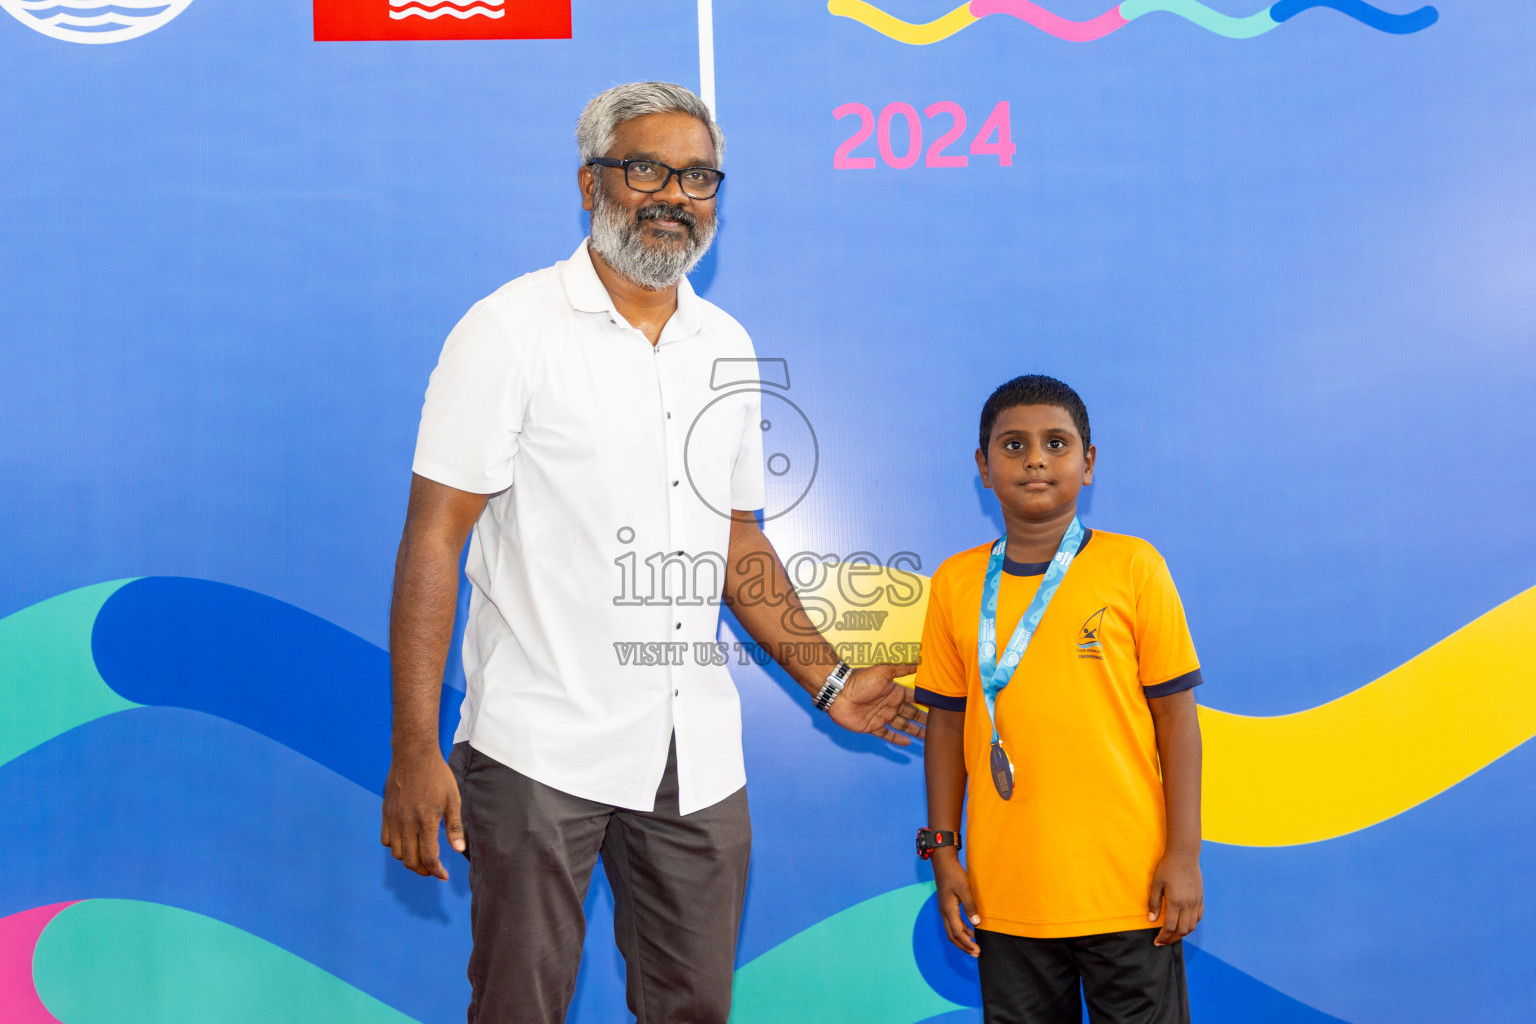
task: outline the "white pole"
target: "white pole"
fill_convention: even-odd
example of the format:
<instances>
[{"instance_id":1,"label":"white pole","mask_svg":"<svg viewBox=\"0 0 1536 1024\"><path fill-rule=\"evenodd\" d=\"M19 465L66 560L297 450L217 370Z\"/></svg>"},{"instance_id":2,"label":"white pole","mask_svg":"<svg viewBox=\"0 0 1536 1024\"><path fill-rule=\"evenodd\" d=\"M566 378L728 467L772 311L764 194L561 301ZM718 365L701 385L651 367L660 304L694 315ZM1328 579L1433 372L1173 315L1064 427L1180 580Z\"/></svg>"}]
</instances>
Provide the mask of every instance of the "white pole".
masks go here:
<instances>
[{"instance_id":1,"label":"white pole","mask_svg":"<svg viewBox=\"0 0 1536 1024\"><path fill-rule=\"evenodd\" d=\"M700 67L700 96L718 120L716 108L712 5L712 0L697 0L698 10L699 53Z\"/></svg>"}]
</instances>

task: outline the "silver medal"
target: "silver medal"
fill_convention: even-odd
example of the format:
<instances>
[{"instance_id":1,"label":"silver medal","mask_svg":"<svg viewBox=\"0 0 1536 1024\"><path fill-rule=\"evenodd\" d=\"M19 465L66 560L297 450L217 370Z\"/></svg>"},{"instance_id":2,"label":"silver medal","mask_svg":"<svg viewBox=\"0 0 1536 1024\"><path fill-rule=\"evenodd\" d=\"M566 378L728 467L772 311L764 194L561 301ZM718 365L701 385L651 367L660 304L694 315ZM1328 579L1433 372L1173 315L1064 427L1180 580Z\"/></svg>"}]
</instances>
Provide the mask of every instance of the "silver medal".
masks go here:
<instances>
[{"instance_id":1,"label":"silver medal","mask_svg":"<svg viewBox=\"0 0 1536 1024\"><path fill-rule=\"evenodd\" d=\"M990 755L990 764L993 781L1000 797L1006 801L1010 799L1013 791L1013 768L999 740L992 743Z\"/></svg>"}]
</instances>

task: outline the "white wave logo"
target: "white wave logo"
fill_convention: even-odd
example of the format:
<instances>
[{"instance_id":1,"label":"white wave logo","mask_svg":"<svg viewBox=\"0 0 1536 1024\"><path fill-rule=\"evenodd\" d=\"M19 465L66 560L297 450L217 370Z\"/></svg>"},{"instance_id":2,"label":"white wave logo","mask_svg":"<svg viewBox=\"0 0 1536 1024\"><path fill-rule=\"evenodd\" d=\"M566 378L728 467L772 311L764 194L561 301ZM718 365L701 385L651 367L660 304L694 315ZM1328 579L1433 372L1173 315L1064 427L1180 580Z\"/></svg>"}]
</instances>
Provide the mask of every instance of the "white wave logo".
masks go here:
<instances>
[{"instance_id":1,"label":"white wave logo","mask_svg":"<svg viewBox=\"0 0 1536 1024\"><path fill-rule=\"evenodd\" d=\"M391 19L400 20L409 17L419 17L433 20L447 15L460 20L478 16L499 19L504 16L504 0L475 0L469 3L440 2L435 4L429 0L389 0L391 9L389 15Z\"/></svg>"},{"instance_id":2,"label":"white wave logo","mask_svg":"<svg viewBox=\"0 0 1536 1024\"><path fill-rule=\"evenodd\" d=\"M95 44L116 43L139 37L161 27L182 13L194 0L29 0L0 0L0 7L27 26L49 37L76 43Z\"/></svg>"}]
</instances>

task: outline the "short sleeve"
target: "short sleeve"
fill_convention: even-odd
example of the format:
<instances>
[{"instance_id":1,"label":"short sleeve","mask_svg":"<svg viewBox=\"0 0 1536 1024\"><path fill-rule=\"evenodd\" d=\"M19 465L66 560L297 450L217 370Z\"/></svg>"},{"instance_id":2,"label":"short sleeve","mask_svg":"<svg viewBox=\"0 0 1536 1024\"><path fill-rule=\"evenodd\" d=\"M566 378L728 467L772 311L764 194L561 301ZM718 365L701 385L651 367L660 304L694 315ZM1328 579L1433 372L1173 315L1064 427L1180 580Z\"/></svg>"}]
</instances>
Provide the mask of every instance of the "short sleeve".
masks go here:
<instances>
[{"instance_id":1,"label":"short sleeve","mask_svg":"<svg viewBox=\"0 0 1536 1024\"><path fill-rule=\"evenodd\" d=\"M753 511L764 508L766 504L762 448L761 405L759 393L753 392L743 426L738 449L733 466L731 481L731 507L736 510Z\"/></svg>"},{"instance_id":2,"label":"short sleeve","mask_svg":"<svg viewBox=\"0 0 1536 1024\"><path fill-rule=\"evenodd\" d=\"M510 486L529 388L524 348L495 311L482 302L473 307L450 333L428 384L412 468L416 474L466 492L493 494Z\"/></svg>"},{"instance_id":3,"label":"short sleeve","mask_svg":"<svg viewBox=\"0 0 1536 1024\"><path fill-rule=\"evenodd\" d=\"M1136 596L1136 640L1139 680L1147 697L1167 696L1198 685L1202 682L1199 663L1182 604L1165 562L1159 554L1149 551L1138 581Z\"/></svg>"},{"instance_id":4,"label":"short sleeve","mask_svg":"<svg viewBox=\"0 0 1536 1024\"><path fill-rule=\"evenodd\" d=\"M953 711L964 711L969 687L964 662L956 643L951 622L949 597L945 574L941 572L934 575L922 633L921 660L916 673L914 699L930 707Z\"/></svg>"}]
</instances>

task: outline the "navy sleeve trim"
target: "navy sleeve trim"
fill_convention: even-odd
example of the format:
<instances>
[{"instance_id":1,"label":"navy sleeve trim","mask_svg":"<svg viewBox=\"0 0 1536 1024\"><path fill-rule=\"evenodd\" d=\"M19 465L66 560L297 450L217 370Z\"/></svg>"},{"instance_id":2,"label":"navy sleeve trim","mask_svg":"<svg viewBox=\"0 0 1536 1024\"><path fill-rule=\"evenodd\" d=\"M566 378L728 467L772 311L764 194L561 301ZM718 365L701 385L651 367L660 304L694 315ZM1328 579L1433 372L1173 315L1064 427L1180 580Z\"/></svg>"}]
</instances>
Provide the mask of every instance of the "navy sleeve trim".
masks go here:
<instances>
[{"instance_id":1,"label":"navy sleeve trim","mask_svg":"<svg viewBox=\"0 0 1536 1024\"><path fill-rule=\"evenodd\" d=\"M1143 687L1145 697L1152 698L1168 696L1200 685L1204 682L1199 668L1162 683Z\"/></svg>"},{"instance_id":2,"label":"navy sleeve trim","mask_svg":"<svg viewBox=\"0 0 1536 1024\"><path fill-rule=\"evenodd\" d=\"M942 710L954 712L965 712L967 704L967 698L938 694L921 687L916 687L914 693L913 700L917 703Z\"/></svg>"}]
</instances>

